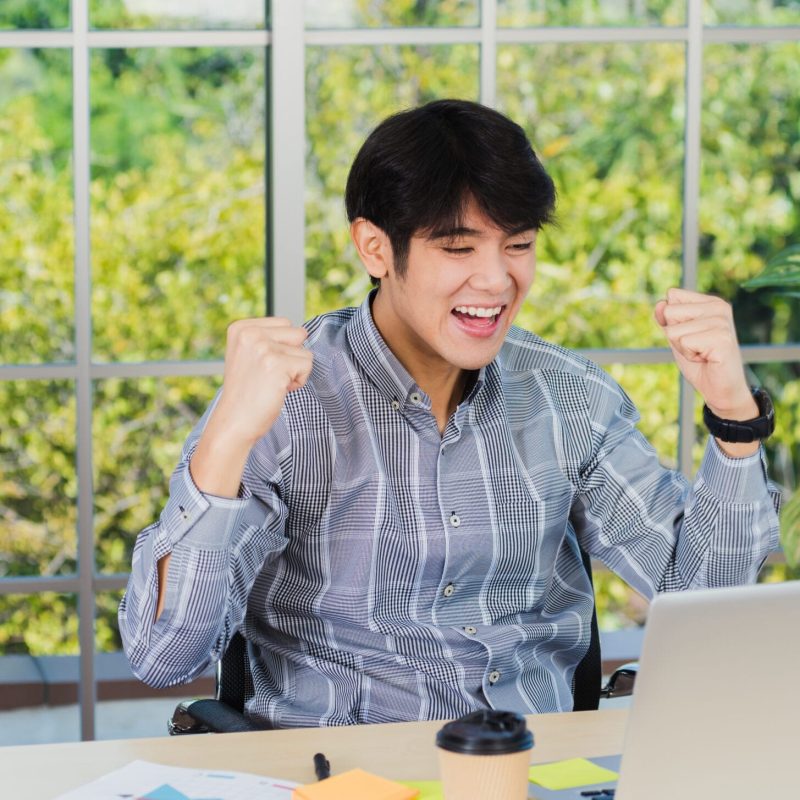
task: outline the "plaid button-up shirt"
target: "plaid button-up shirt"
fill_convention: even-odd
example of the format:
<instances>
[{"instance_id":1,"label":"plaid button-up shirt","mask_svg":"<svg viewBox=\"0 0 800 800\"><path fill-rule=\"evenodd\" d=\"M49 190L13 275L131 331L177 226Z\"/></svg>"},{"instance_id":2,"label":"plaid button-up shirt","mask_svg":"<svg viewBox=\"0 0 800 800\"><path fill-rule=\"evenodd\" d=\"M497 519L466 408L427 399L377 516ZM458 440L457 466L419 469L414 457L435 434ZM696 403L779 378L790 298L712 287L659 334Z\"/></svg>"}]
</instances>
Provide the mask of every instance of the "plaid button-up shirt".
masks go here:
<instances>
[{"instance_id":1,"label":"plaid button-up shirt","mask_svg":"<svg viewBox=\"0 0 800 800\"><path fill-rule=\"evenodd\" d=\"M193 483L187 465L213 405L191 433L170 485L170 498L158 522L141 532L134 551L132 575L118 615L125 648L136 675L161 687L189 681L222 655L232 632L240 629L248 640L253 691L246 704L250 717L277 726L335 725L454 717L487 706L529 713L571 709L573 673L589 644L593 594L578 547L601 560L647 598L658 592L753 581L768 552L778 546L778 492L768 484L763 453L730 460L711 439L693 485L659 464L656 453L636 429L637 412L624 392L593 362L513 327L497 358L480 372L441 435L426 395L388 349L373 323L368 298L361 306L323 315L307 323L314 364L307 386L288 395L281 417L251 451L238 500L203 495ZM156 562L171 552L163 615L154 623L157 592Z\"/></svg>"}]
</instances>

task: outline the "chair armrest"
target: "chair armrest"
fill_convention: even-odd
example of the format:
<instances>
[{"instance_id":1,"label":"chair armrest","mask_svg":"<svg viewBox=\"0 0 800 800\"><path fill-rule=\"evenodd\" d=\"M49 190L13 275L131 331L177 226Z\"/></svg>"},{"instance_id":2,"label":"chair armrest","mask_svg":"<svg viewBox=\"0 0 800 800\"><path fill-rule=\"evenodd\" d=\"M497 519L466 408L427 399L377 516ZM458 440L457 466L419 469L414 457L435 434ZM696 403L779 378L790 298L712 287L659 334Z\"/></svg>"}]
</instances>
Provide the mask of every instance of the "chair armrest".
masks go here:
<instances>
[{"instance_id":1,"label":"chair armrest","mask_svg":"<svg viewBox=\"0 0 800 800\"><path fill-rule=\"evenodd\" d=\"M202 699L193 701L180 703L176 708L172 717L168 722L168 732L172 735L178 735L213 732L218 733L255 731L261 729L242 714L221 701L210 699Z\"/></svg>"},{"instance_id":2,"label":"chair armrest","mask_svg":"<svg viewBox=\"0 0 800 800\"><path fill-rule=\"evenodd\" d=\"M613 672L605 686L601 690L601 697L606 698L631 696L633 693L639 666L638 662L631 662L621 666Z\"/></svg>"}]
</instances>

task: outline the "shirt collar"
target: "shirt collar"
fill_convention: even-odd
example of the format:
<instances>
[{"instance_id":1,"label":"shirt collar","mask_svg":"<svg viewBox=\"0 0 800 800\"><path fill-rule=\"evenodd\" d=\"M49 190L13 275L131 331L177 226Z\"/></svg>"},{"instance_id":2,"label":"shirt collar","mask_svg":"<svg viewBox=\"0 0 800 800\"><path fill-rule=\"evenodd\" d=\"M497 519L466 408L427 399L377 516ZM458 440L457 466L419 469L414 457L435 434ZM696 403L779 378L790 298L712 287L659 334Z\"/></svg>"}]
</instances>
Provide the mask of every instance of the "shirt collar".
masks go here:
<instances>
[{"instance_id":1,"label":"shirt collar","mask_svg":"<svg viewBox=\"0 0 800 800\"><path fill-rule=\"evenodd\" d=\"M347 332L348 342L356 359L364 369L365 373L373 384L389 399L404 405L411 395L417 392L423 395L429 407L430 401L419 388L414 380L388 347L374 323L371 312L371 302L378 290L374 288L364 300L349 323Z\"/></svg>"},{"instance_id":2,"label":"shirt collar","mask_svg":"<svg viewBox=\"0 0 800 800\"><path fill-rule=\"evenodd\" d=\"M374 385L389 399L398 402L402 408L407 403L412 403L416 406L430 409L431 405L429 397L418 385L392 352L376 327L371 312L371 303L378 289L373 289L364 300L349 323L347 332L348 342L356 359L364 369L365 373ZM463 402L470 404L485 385L486 367L480 369Z\"/></svg>"}]
</instances>

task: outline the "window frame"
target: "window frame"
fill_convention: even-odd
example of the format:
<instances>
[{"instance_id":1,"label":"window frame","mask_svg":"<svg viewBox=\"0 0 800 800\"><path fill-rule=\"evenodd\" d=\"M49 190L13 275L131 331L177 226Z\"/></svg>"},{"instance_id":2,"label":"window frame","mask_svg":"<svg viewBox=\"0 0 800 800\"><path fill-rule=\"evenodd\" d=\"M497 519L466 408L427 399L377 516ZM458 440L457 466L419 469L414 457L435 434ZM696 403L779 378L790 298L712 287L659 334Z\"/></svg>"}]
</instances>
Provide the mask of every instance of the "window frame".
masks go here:
<instances>
[{"instance_id":1,"label":"window frame","mask_svg":"<svg viewBox=\"0 0 800 800\"><path fill-rule=\"evenodd\" d=\"M704 27L702 3L689 0L685 25L672 27L583 27L497 28L497 0L480 0L480 25L473 28L413 28L305 30L303 4L290 0L272 0L269 10L270 30L245 31L100 31L89 29L89 0L71 0L71 30L43 31L0 31L0 48L64 48L72 52L73 88L73 157L75 272L75 362L34 365L0 365L0 380L71 380L77 395L78 572L75 576L0 578L0 594L33 594L46 591L78 594L80 731L82 740L94 739L96 691L94 624L96 594L125 588L127 574L101 574L96 571L94 552L92 467L92 385L97 379L222 375L223 361L158 361L135 363L100 363L92 360L91 336L89 62L92 48L141 47L268 47L267 92L267 195L266 314L280 314L298 322L305 318L305 271L280 266L304 263L305 208L302 188L305 184L305 46L475 44L480 47L480 98L485 105L496 105L496 57L498 44L624 42L683 42L686 49L686 105L683 201L683 246L682 287L696 289L698 267L703 50L706 44L800 41L800 27ZM678 468L688 476L692 471L692 449L695 439L694 390L682 377L680 383ZM659 364L673 361L669 347L645 349L596 349L580 351L600 364ZM800 361L800 344L743 346L744 362Z\"/></svg>"}]
</instances>

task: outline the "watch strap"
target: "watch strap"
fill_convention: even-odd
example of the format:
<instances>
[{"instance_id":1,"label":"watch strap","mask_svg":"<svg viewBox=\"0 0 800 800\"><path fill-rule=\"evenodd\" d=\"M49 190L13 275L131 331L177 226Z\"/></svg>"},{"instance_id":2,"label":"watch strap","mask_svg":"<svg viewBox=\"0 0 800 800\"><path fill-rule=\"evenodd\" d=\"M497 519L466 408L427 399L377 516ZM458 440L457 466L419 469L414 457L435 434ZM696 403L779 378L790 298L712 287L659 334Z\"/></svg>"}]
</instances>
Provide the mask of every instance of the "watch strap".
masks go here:
<instances>
[{"instance_id":1,"label":"watch strap","mask_svg":"<svg viewBox=\"0 0 800 800\"><path fill-rule=\"evenodd\" d=\"M756 387L751 387L752 393L759 409L759 416L749 420L731 420L718 417L704 403L703 410L703 420L710 433L722 441L730 443L750 443L754 441L767 439L774 431L775 423L774 408L770 397L764 389Z\"/></svg>"}]
</instances>

